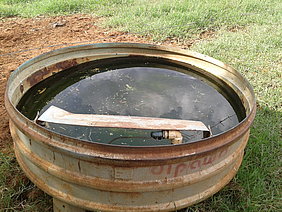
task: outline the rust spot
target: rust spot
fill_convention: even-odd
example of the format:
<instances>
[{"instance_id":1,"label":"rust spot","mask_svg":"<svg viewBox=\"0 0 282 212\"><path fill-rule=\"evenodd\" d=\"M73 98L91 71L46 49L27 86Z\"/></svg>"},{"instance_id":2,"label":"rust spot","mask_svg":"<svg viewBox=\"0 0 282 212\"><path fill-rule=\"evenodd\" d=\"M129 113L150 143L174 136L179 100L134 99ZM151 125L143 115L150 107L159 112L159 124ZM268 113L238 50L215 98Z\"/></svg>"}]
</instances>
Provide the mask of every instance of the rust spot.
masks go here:
<instances>
[{"instance_id":1,"label":"rust spot","mask_svg":"<svg viewBox=\"0 0 282 212\"><path fill-rule=\"evenodd\" d=\"M70 195L71 196L74 194L73 189L71 184L67 183L62 183L61 186L62 189L65 190L66 194Z\"/></svg>"},{"instance_id":2,"label":"rust spot","mask_svg":"<svg viewBox=\"0 0 282 212\"><path fill-rule=\"evenodd\" d=\"M48 67L46 67L36 72L27 78L27 82L31 85L29 86L33 86L39 82L47 77L56 73L60 71L74 66L78 64L76 60L77 59L71 59L73 60L68 60L61 62L55 64Z\"/></svg>"},{"instance_id":3,"label":"rust spot","mask_svg":"<svg viewBox=\"0 0 282 212\"><path fill-rule=\"evenodd\" d=\"M71 59L73 60L68 60L61 62L58 63L54 65L56 68L56 69L63 70L74 66L78 64L76 60L77 59Z\"/></svg>"},{"instance_id":4,"label":"rust spot","mask_svg":"<svg viewBox=\"0 0 282 212\"><path fill-rule=\"evenodd\" d=\"M128 196L126 197L129 197L131 199L132 198L133 199L138 198L142 195L141 194L140 192L130 192Z\"/></svg>"},{"instance_id":5,"label":"rust spot","mask_svg":"<svg viewBox=\"0 0 282 212\"><path fill-rule=\"evenodd\" d=\"M36 72L27 78L27 82L31 85L29 86L33 86L45 78L45 76L49 74L50 72L51 71L47 68L44 68Z\"/></svg>"}]
</instances>

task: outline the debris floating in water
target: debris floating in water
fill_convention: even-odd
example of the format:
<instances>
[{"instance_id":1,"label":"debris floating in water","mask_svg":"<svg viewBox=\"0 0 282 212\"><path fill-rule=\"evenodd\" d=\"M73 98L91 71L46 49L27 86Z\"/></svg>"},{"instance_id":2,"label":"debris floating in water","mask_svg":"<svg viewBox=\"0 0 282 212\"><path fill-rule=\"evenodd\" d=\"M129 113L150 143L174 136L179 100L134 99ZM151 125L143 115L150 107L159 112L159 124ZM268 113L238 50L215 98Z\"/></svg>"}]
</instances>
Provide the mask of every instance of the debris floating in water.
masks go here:
<instances>
[{"instance_id":1,"label":"debris floating in water","mask_svg":"<svg viewBox=\"0 0 282 212\"><path fill-rule=\"evenodd\" d=\"M215 135L223 132L237 125L244 117L244 111L243 107L237 105L240 100L231 98L229 99L222 95L223 91L215 89L208 80L197 76L188 68L180 67L168 62L157 59L151 59L140 57L132 58L121 58L111 62L111 59L97 61L88 63L71 68L54 75L48 78L31 88L23 97L17 107L26 116L31 119L34 119L38 110L41 116L49 107L53 105L69 112L79 114L89 114L131 116L151 117L173 119L201 121L207 126L211 126L212 133ZM97 142L108 143L115 138L114 144L121 145L132 145L136 146L155 145L163 145L170 144L169 140L160 141L150 138L152 130L108 128L66 125L53 123L49 123L48 129L61 134L93 142ZM202 139L202 136L197 132L182 131L184 142L193 142Z\"/></svg>"}]
</instances>

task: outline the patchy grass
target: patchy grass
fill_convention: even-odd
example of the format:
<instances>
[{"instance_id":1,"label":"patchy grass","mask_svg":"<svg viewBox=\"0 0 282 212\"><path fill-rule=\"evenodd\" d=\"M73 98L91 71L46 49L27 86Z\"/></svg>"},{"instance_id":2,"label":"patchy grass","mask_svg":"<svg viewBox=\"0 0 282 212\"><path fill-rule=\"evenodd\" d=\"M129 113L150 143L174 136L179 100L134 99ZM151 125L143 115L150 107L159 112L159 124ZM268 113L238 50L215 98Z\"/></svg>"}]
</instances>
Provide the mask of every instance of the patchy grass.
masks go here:
<instances>
[{"instance_id":1,"label":"patchy grass","mask_svg":"<svg viewBox=\"0 0 282 212\"><path fill-rule=\"evenodd\" d=\"M265 1L265 3L255 0L240 1L236 0L229 1L207 0L202 1L194 0L187 1L183 0L173 1L168 0L158 1L148 1L142 4L143 0L139 0L126 6L118 7L114 10L110 10L105 14L111 17L107 20L106 24L113 27L117 27L122 30L128 31L132 31L143 34L148 34L152 35L157 39L180 37L185 39L197 37L200 32L205 31L215 31L222 27L234 26L238 25L243 26L253 23L268 23L274 21L278 21L279 12L275 1ZM263 18L260 15L267 15L271 20Z\"/></svg>"},{"instance_id":2,"label":"patchy grass","mask_svg":"<svg viewBox=\"0 0 282 212\"><path fill-rule=\"evenodd\" d=\"M16 161L15 155L11 154L6 154L0 153L0 198L0 211L39 211L37 212L46 211L50 211L52 208L52 199L46 194L45 194L40 190L24 175Z\"/></svg>"},{"instance_id":3,"label":"patchy grass","mask_svg":"<svg viewBox=\"0 0 282 212\"><path fill-rule=\"evenodd\" d=\"M273 21L271 24L258 23L238 28L224 28L217 31L215 38L207 40L201 40L195 43L191 49L214 57L231 65L244 75L252 84L256 93L258 110L254 124L251 130L251 134L249 142L245 151L245 155L243 163L238 173L233 181L225 189L206 201L194 207L197 208L206 208L202 211L279 211L282 207L281 195L282 187L282 170L281 166L282 156L281 128L282 112L282 33L282 26Z\"/></svg>"},{"instance_id":4,"label":"patchy grass","mask_svg":"<svg viewBox=\"0 0 282 212\"><path fill-rule=\"evenodd\" d=\"M282 103L282 48L282 28L281 24L282 16L282 2L278 0L216 0L187 1L181 0L102 0L87 0L83 1L75 0L39 0L35 1L21 0L0 0L0 13L2 17L12 16L33 17L39 15L59 15L80 12L104 17L104 25L116 29L152 36L157 40L163 40L169 38L175 38L181 40L193 39L192 50L200 52L216 58L229 64L242 73L253 85L257 98L258 109L256 119L251 131L250 141L247 146L243 163L236 177L221 191L207 200L183 211L195 212L218 211L279 211L282 207L281 193L282 189L282 171L281 167L282 155L281 131ZM20 179L21 174L12 156L1 156L0 179L2 196L1 197L0 207L16 209L16 205L21 202L21 196L27 192L31 184L19 181L15 188L8 177L15 176ZM31 211L37 210L45 198L30 202L32 209L25 209ZM202 38L203 32L212 32L214 36L208 39Z\"/></svg>"},{"instance_id":5,"label":"patchy grass","mask_svg":"<svg viewBox=\"0 0 282 212\"><path fill-rule=\"evenodd\" d=\"M33 17L39 15L61 15L80 12L81 13L90 13L100 16L107 17L105 25L116 28L120 30L152 35L157 39L164 39L168 37L180 37L185 39L197 36L198 33L205 30L216 30L222 27L239 25L243 26L254 23L267 24L274 22L279 22L281 19L281 2L278 0L233 0L229 1L223 0L192 0L188 1L184 0L153 0L83 0L39 0L35 1L25 0L0 0L0 16L11 16L18 15L24 17Z\"/></svg>"},{"instance_id":6,"label":"patchy grass","mask_svg":"<svg viewBox=\"0 0 282 212\"><path fill-rule=\"evenodd\" d=\"M279 211L282 207L281 195L282 187L282 170L281 166L282 156L281 128L282 110L282 40L282 27L275 22L269 24L257 23L242 27L230 28L224 28L217 31L215 38L207 40L201 40L195 43L191 49L214 57L231 65L244 75L252 84L256 93L258 109L256 118L252 128L249 142L246 149L243 163L238 173L233 181L225 189L206 201L194 207L196 211L200 208L204 211Z\"/></svg>"},{"instance_id":7,"label":"patchy grass","mask_svg":"<svg viewBox=\"0 0 282 212\"><path fill-rule=\"evenodd\" d=\"M282 83L282 67L281 63L282 55L282 26L275 23L271 25L254 25L243 28L236 31L225 30L219 30L215 39L209 40L202 40L194 44L191 50L197 51L214 57L229 64L239 71L250 81L254 88L259 106L281 111L282 101L281 95Z\"/></svg>"}]
</instances>

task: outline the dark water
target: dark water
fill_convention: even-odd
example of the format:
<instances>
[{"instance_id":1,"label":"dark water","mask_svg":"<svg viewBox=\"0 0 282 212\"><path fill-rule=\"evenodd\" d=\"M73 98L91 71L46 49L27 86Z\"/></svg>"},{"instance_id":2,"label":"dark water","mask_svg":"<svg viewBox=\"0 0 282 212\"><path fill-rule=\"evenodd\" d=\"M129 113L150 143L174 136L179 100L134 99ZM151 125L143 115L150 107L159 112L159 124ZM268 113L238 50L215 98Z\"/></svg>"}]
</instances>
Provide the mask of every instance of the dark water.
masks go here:
<instances>
[{"instance_id":1,"label":"dark water","mask_svg":"<svg viewBox=\"0 0 282 212\"><path fill-rule=\"evenodd\" d=\"M34 119L37 113L42 114L49 106L54 105L73 113L123 115L168 118L202 121L206 126L210 126L214 135L221 133L233 127L237 124L244 118L244 110L238 97L233 93L228 101L221 93L229 89L223 88L218 90L207 84L203 78L195 76L194 71L166 61L136 57L124 59L122 58L111 60L102 60L88 63L77 66L59 73L47 79L30 89L23 97L18 105L18 109L26 116L30 119ZM110 143L120 145L132 145L136 146L157 145L165 145L171 142L167 140L155 140L150 137L151 130L140 130L109 128L101 128L74 126L48 123L46 127L53 131L65 135L94 142ZM183 132L185 142L192 142L201 138L201 132Z\"/></svg>"}]
</instances>

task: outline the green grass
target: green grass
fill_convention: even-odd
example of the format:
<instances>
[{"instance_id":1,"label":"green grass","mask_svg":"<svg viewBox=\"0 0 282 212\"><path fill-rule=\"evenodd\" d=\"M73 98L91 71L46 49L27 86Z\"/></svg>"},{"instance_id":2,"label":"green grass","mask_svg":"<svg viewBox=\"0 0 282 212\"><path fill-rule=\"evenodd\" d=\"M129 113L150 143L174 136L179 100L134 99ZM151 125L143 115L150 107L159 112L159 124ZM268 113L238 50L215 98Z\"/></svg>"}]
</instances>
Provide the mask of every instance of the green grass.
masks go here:
<instances>
[{"instance_id":1,"label":"green grass","mask_svg":"<svg viewBox=\"0 0 282 212\"><path fill-rule=\"evenodd\" d=\"M190 208L188 212L227 211L279 211L282 207L282 149L281 135L282 111L282 6L282 0L192 0L188 1L176 0L87 0L83 1L75 0L39 0L35 1L21 0L0 0L0 16L4 17L11 16L33 17L39 15L58 15L76 13L90 13L96 16L104 17L103 25L111 28L150 36L159 41L170 38L182 40L192 40L192 50L211 56L231 65L244 75L253 85L257 98L258 111L247 147L243 163L238 173L231 183L218 193L209 199ZM6 162L1 163L0 172L1 176L7 170L17 167L6 158ZM200 32L212 31L215 35L207 39L200 39ZM1 185L5 186L11 194L18 191L9 187L1 177ZM3 199L0 205L5 201L6 207L12 207L11 199Z\"/></svg>"},{"instance_id":2,"label":"green grass","mask_svg":"<svg viewBox=\"0 0 282 212\"><path fill-rule=\"evenodd\" d=\"M92 0L11 0L0 0L0 16L10 16L19 15L25 17L33 17L37 15L58 15L73 13L91 13L95 15L107 17L105 25L117 28L121 30L153 35L157 39L163 39L169 37L176 37L189 38L194 37L199 32L203 30L216 30L222 27L238 25L242 26L254 23L267 24L280 21L281 2L278 0L247 0L243 1L239 0L188 0L174 0L173 2L169 0Z\"/></svg>"},{"instance_id":3,"label":"green grass","mask_svg":"<svg viewBox=\"0 0 282 212\"><path fill-rule=\"evenodd\" d=\"M0 211L24 211L28 212L33 211L31 212L37 211L39 212L44 211L48 211L52 206L52 199L46 194L45 194L35 187L35 185L25 177L18 164L17 164L15 156L12 154L4 154L0 152Z\"/></svg>"},{"instance_id":4,"label":"green grass","mask_svg":"<svg viewBox=\"0 0 282 212\"><path fill-rule=\"evenodd\" d=\"M237 201L227 204L229 197L227 196L234 194L232 186L228 186L225 191L221 192L212 199L212 203L219 201L219 204L214 206L213 210L217 211L220 206L222 210L235 211L277 211L282 208L281 192L282 190L282 171L281 167L282 157L281 129L282 117L282 66L281 62L282 56L282 27L275 22L271 24L253 24L245 27L235 32L223 29L216 32L216 38L208 40L203 40L194 44L191 49L214 57L220 60L230 64L243 74L252 84L256 93L258 109L256 118L252 128L249 142L246 149L243 163L233 183L241 188L236 192ZM207 205L209 201L202 204Z\"/></svg>"},{"instance_id":5,"label":"green grass","mask_svg":"<svg viewBox=\"0 0 282 212\"><path fill-rule=\"evenodd\" d=\"M224 29L217 31L216 38L211 40L205 40L195 43L191 49L211 56L228 63L239 71L250 81L254 88L258 102L261 107L267 107L271 109L278 109L281 113L282 100L281 96L282 78L281 64L282 54L282 26L275 23L271 25L261 24L263 25L253 24L235 32L232 32Z\"/></svg>"}]
</instances>

